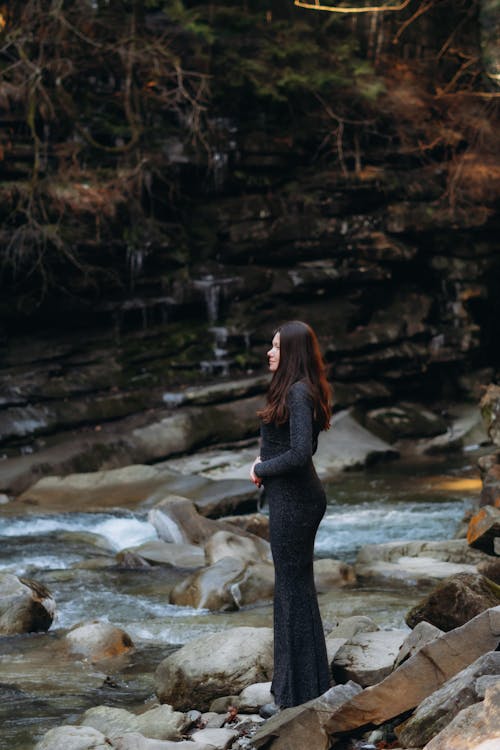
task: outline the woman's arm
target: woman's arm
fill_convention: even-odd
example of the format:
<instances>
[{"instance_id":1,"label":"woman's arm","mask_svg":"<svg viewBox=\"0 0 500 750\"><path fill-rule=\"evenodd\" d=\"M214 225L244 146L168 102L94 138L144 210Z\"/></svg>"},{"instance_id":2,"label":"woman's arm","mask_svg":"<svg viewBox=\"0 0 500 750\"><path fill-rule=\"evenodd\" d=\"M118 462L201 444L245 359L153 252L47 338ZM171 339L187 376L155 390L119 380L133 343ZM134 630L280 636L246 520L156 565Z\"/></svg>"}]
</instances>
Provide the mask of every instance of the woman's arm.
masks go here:
<instances>
[{"instance_id":1,"label":"woman's arm","mask_svg":"<svg viewBox=\"0 0 500 750\"><path fill-rule=\"evenodd\" d=\"M253 466L253 472L257 477L262 478L276 476L304 466L312 458L313 428L313 404L306 385L300 382L292 385L287 396L287 403L289 410L290 442L290 448L283 453L271 459L259 462Z\"/></svg>"}]
</instances>

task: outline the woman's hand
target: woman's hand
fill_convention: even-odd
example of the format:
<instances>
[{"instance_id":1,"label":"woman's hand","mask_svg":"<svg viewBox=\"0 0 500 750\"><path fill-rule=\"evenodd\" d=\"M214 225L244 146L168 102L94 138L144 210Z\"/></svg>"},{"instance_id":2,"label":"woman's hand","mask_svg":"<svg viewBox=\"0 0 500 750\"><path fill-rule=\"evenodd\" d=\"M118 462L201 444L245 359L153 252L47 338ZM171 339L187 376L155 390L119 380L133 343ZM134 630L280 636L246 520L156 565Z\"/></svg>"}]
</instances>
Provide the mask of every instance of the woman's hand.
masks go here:
<instances>
[{"instance_id":1,"label":"woman's hand","mask_svg":"<svg viewBox=\"0 0 500 750\"><path fill-rule=\"evenodd\" d=\"M262 483L262 479L255 474L254 469L255 465L261 461L261 459L259 455L254 461L251 468L250 473L250 477L252 482L258 487L260 487Z\"/></svg>"}]
</instances>

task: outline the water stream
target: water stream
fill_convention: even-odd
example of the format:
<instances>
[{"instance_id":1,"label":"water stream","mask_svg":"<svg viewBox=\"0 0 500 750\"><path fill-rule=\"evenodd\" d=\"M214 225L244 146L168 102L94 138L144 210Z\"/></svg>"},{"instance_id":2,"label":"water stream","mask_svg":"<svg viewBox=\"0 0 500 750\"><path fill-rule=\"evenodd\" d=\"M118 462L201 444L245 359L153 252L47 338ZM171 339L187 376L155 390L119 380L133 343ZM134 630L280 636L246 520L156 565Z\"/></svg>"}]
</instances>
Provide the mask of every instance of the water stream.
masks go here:
<instances>
[{"instance_id":1,"label":"water stream","mask_svg":"<svg viewBox=\"0 0 500 750\"><path fill-rule=\"evenodd\" d=\"M172 649L200 635L243 624L271 626L272 609L268 603L235 612L213 613L168 604L169 589L185 574L174 568L159 567L137 570L124 569L115 565L115 552L157 537L144 511L115 510L98 513L73 513L0 516L0 569L41 581L52 591L57 604L57 617L48 633L0 638L0 749L31 750L36 740L50 727L73 721L88 707L105 704L139 709L154 698L153 678L156 665ZM399 539L451 539L464 513L476 496L477 490L461 488L459 477L473 473L473 465L465 466L465 457L457 467L438 465L429 473L429 466L412 474L400 464L359 473L345 474L327 485L330 505L317 537L317 556L339 558L352 562L361 545ZM326 628L335 617L366 613L383 627L403 627L406 610L423 594L418 589L388 590L367 587L337 590L319 596ZM136 646L135 652L109 665L93 665L68 654L64 642L64 635L72 625L97 618L105 619L126 629ZM442 475L453 478L443 488Z\"/></svg>"}]
</instances>

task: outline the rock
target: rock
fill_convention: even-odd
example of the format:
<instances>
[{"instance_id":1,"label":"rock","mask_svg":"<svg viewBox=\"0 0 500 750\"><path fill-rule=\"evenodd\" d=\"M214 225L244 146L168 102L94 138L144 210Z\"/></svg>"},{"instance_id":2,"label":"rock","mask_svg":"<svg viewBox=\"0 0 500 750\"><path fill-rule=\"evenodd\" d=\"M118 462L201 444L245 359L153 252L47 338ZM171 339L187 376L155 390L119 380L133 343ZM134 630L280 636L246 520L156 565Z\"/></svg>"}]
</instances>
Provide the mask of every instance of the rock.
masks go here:
<instances>
[{"instance_id":1,"label":"rock","mask_svg":"<svg viewBox=\"0 0 500 750\"><path fill-rule=\"evenodd\" d=\"M188 643L180 649L166 657L160 664L155 673L155 688L157 696L162 703L168 703L180 710L187 710L192 707L193 696L196 696L196 705L199 710L208 710L211 703L215 698L229 694L238 694L249 684L271 680L273 665L272 628L261 628L239 627L196 639Z\"/></svg>"},{"instance_id":2,"label":"rock","mask_svg":"<svg viewBox=\"0 0 500 750\"><path fill-rule=\"evenodd\" d=\"M192 741L197 742L204 743L212 746L218 750L229 750L233 742L238 736L238 732L232 729L224 728L206 728L192 733Z\"/></svg>"},{"instance_id":3,"label":"rock","mask_svg":"<svg viewBox=\"0 0 500 750\"><path fill-rule=\"evenodd\" d=\"M407 636L407 631L381 631L366 633L358 633L351 638L337 651L332 664L332 673L336 682L343 683L352 680L364 687L375 684L383 679L391 672L400 647Z\"/></svg>"},{"instance_id":4,"label":"rock","mask_svg":"<svg viewBox=\"0 0 500 750\"><path fill-rule=\"evenodd\" d=\"M314 459L316 468L321 478L333 476L340 471L347 469L364 466L377 460L394 458L399 455L397 450L367 430L356 421L349 411L345 410L333 415L331 429L320 436L318 448Z\"/></svg>"},{"instance_id":5,"label":"rock","mask_svg":"<svg viewBox=\"0 0 500 750\"><path fill-rule=\"evenodd\" d=\"M338 709L329 713L326 722L326 727L333 736L370 724L380 725L416 706L445 682L485 653L495 650L500 643L500 606L481 613L464 625L440 636L423 646L419 651L404 662L381 682L366 689L346 702Z\"/></svg>"},{"instance_id":6,"label":"rock","mask_svg":"<svg viewBox=\"0 0 500 750\"><path fill-rule=\"evenodd\" d=\"M481 699L476 687L478 677L485 675L494 675L500 685L500 652L488 652L450 679L440 688L420 703L413 715L403 724L395 729L397 737L405 747L416 746L420 747L424 745L448 725L455 716L463 709L477 702Z\"/></svg>"},{"instance_id":7,"label":"rock","mask_svg":"<svg viewBox=\"0 0 500 750\"><path fill-rule=\"evenodd\" d=\"M387 442L392 443L399 439L422 437L432 437L446 432L447 428L446 420L419 404L402 402L393 406L380 408L367 412L363 424L372 432Z\"/></svg>"},{"instance_id":8,"label":"rock","mask_svg":"<svg viewBox=\"0 0 500 750\"><path fill-rule=\"evenodd\" d=\"M21 578L9 573L0 573L0 635L12 635L33 632L47 631L51 626L55 613L55 602L49 590L41 584L30 579Z\"/></svg>"},{"instance_id":9,"label":"rock","mask_svg":"<svg viewBox=\"0 0 500 750\"><path fill-rule=\"evenodd\" d=\"M258 683L246 686L239 695L234 705L243 713L249 713L258 712L258 709L265 704L273 702L273 697L270 691L271 689L271 681Z\"/></svg>"},{"instance_id":10,"label":"rock","mask_svg":"<svg viewBox=\"0 0 500 750\"><path fill-rule=\"evenodd\" d=\"M500 603L500 588L495 584L479 574L471 574L461 573L447 579L437 586L420 602L407 613L405 620L411 629L420 621L425 620L446 632L463 625L480 613L492 607L497 607Z\"/></svg>"},{"instance_id":11,"label":"rock","mask_svg":"<svg viewBox=\"0 0 500 750\"><path fill-rule=\"evenodd\" d=\"M96 706L85 711L80 721L81 725L86 727L90 727L111 738L125 733L139 731L137 717L132 713L122 708L105 706Z\"/></svg>"},{"instance_id":12,"label":"rock","mask_svg":"<svg viewBox=\"0 0 500 750\"><path fill-rule=\"evenodd\" d=\"M360 633L374 632L380 630L379 626L368 616L356 615L336 620L329 624L328 637L341 638L349 639Z\"/></svg>"},{"instance_id":13,"label":"rock","mask_svg":"<svg viewBox=\"0 0 500 750\"><path fill-rule=\"evenodd\" d=\"M500 683L498 682L486 689L484 702L477 703L462 710L457 715L442 731L427 743L424 750L468 750L472 748L476 750L496 750L500 745Z\"/></svg>"},{"instance_id":14,"label":"rock","mask_svg":"<svg viewBox=\"0 0 500 750\"><path fill-rule=\"evenodd\" d=\"M328 558L323 558L314 561L314 578L317 591L322 592L329 591L330 589L352 585L356 584L356 577L352 566L342 561Z\"/></svg>"},{"instance_id":15,"label":"rock","mask_svg":"<svg viewBox=\"0 0 500 750\"><path fill-rule=\"evenodd\" d=\"M130 550L124 550L116 554L116 565L121 568L130 570L131 569L137 570L138 569L149 569L153 566L149 563L145 559L135 552ZM83 567L87 568L87 563L85 562Z\"/></svg>"},{"instance_id":16,"label":"rock","mask_svg":"<svg viewBox=\"0 0 500 750\"><path fill-rule=\"evenodd\" d=\"M237 559L244 563L252 563L257 561L270 562L271 558L270 543L258 537L244 536L223 530L220 530L211 536L205 545L205 557L208 565L212 565L222 559L228 557Z\"/></svg>"},{"instance_id":17,"label":"rock","mask_svg":"<svg viewBox=\"0 0 500 750\"><path fill-rule=\"evenodd\" d=\"M490 440L496 445L500 447L500 386L493 384L489 384L479 404L482 418Z\"/></svg>"},{"instance_id":18,"label":"rock","mask_svg":"<svg viewBox=\"0 0 500 750\"><path fill-rule=\"evenodd\" d=\"M48 731L36 745L34 750L110 750L110 744L104 735L91 727L81 726L73 726L69 725L54 728Z\"/></svg>"},{"instance_id":19,"label":"rock","mask_svg":"<svg viewBox=\"0 0 500 750\"><path fill-rule=\"evenodd\" d=\"M393 542L377 545L366 545L359 550L354 568L356 574L362 582L379 583L389 582L404 585L417 585L437 581L459 573L475 573L477 564L486 559L486 556L471 549L463 538L443 541L426 541L416 540L408 542Z\"/></svg>"},{"instance_id":20,"label":"rock","mask_svg":"<svg viewBox=\"0 0 500 750\"><path fill-rule=\"evenodd\" d=\"M478 572L495 583L500 586L500 559L497 558L493 558L488 561L484 561L477 566ZM500 542L500 538L498 538L499 543Z\"/></svg>"},{"instance_id":21,"label":"rock","mask_svg":"<svg viewBox=\"0 0 500 750\"><path fill-rule=\"evenodd\" d=\"M218 531L226 531L234 535L235 529L225 522L206 518L199 514L191 500L177 495L163 495L161 501L148 513L148 519L155 528L161 540L168 542L180 544L203 545ZM250 538L254 538L242 529L241 535Z\"/></svg>"},{"instance_id":22,"label":"rock","mask_svg":"<svg viewBox=\"0 0 500 750\"><path fill-rule=\"evenodd\" d=\"M481 550L489 554L494 554L494 539L500 537L500 509L488 505L481 508L472 518L469 523L467 534L467 541L470 546Z\"/></svg>"},{"instance_id":23,"label":"rock","mask_svg":"<svg viewBox=\"0 0 500 750\"><path fill-rule=\"evenodd\" d=\"M258 749L264 745L266 749L275 750L301 750L305 748L310 748L316 750L327 750L331 747L326 724L330 715L363 691L361 687L352 682L342 685L336 685L317 698L299 706L285 709L265 722L262 728L258 729L252 740L253 747Z\"/></svg>"},{"instance_id":24,"label":"rock","mask_svg":"<svg viewBox=\"0 0 500 750\"><path fill-rule=\"evenodd\" d=\"M473 446L481 445L487 442L486 432L478 410L475 406L467 405L456 407L452 416L452 421L446 432L435 437L422 439L416 442L415 449L417 453L432 455L459 450Z\"/></svg>"},{"instance_id":25,"label":"rock","mask_svg":"<svg viewBox=\"0 0 500 750\"><path fill-rule=\"evenodd\" d=\"M183 713L174 711L172 706L165 704L153 708L141 714L136 715L124 709L105 706L99 706L88 709L83 716L81 722L83 726L90 726L111 738L130 732L138 732L145 737L153 739L177 741L181 739L185 731L191 723L188 717Z\"/></svg>"},{"instance_id":26,"label":"rock","mask_svg":"<svg viewBox=\"0 0 500 750\"><path fill-rule=\"evenodd\" d=\"M203 742L194 742L190 740L176 741L161 740L146 738L141 733L132 732L113 738L112 747L115 750L218 750L214 745ZM107 750L110 750L110 746L106 745Z\"/></svg>"},{"instance_id":27,"label":"rock","mask_svg":"<svg viewBox=\"0 0 500 750\"><path fill-rule=\"evenodd\" d=\"M93 662L122 655L134 649L134 645L129 635L121 629L109 623L95 621L74 627L67 633L66 640L71 651L76 654L83 656Z\"/></svg>"},{"instance_id":28,"label":"rock","mask_svg":"<svg viewBox=\"0 0 500 750\"><path fill-rule=\"evenodd\" d=\"M133 553L149 563L172 566L187 569L195 569L201 567L205 564L205 555L203 550L200 546L180 543L166 542L159 540L152 540L135 547L123 551L117 555L118 560L122 556L128 553Z\"/></svg>"},{"instance_id":29,"label":"rock","mask_svg":"<svg viewBox=\"0 0 500 750\"><path fill-rule=\"evenodd\" d=\"M213 702L214 704L220 701L224 701L224 708L222 712L216 712L215 710L211 710L202 714L202 722L205 728L221 728L225 723L227 719L227 713L228 705L223 697L219 699L217 699Z\"/></svg>"},{"instance_id":30,"label":"rock","mask_svg":"<svg viewBox=\"0 0 500 750\"><path fill-rule=\"evenodd\" d=\"M216 611L233 610L254 602L271 599L274 591L274 569L271 563L257 563L253 565L231 557L225 557L208 567L194 573L179 583L171 590L169 599L172 604Z\"/></svg>"},{"instance_id":31,"label":"rock","mask_svg":"<svg viewBox=\"0 0 500 750\"><path fill-rule=\"evenodd\" d=\"M131 465L125 467L94 472L71 474L67 476L50 476L42 478L19 496L17 502L36 504L46 508L67 510L73 507L84 507L88 510L117 506L134 506L145 500L155 490L163 485L172 475L170 471L147 465Z\"/></svg>"},{"instance_id":32,"label":"rock","mask_svg":"<svg viewBox=\"0 0 500 750\"><path fill-rule=\"evenodd\" d=\"M394 668L398 667L407 659L416 653L427 643L442 635L444 631L425 621L420 621L407 636L401 645L394 664Z\"/></svg>"},{"instance_id":33,"label":"rock","mask_svg":"<svg viewBox=\"0 0 500 750\"><path fill-rule=\"evenodd\" d=\"M500 510L500 463L494 463L488 470L483 477L483 481L480 500L480 506L492 506ZM497 454L496 453L496 458L500 458Z\"/></svg>"},{"instance_id":34,"label":"rock","mask_svg":"<svg viewBox=\"0 0 500 750\"><path fill-rule=\"evenodd\" d=\"M234 516L227 516L222 520L236 527L268 541L269 541L269 517L261 513L255 513L251 514Z\"/></svg>"}]
</instances>

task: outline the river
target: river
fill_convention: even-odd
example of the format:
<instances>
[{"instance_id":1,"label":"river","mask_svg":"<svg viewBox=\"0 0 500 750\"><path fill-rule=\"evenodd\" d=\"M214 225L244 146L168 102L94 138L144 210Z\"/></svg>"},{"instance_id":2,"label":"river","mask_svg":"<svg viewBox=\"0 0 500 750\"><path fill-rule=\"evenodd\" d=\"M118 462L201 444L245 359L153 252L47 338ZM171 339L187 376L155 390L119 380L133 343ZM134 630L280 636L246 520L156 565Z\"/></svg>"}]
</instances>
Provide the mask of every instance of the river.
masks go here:
<instances>
[{"instance_id":1,"label":"river","mask_svg":"<svg viewBox=\"0 0 500 750\"><path fill-rule=\"evenodd\" d=\"M49 728L66 722L73 723L86 708L102 704L138 709L154 699L153 676L156 665L171 650L197 636L238 625L271 626L272 609L269 603L234 612L214 613L169 605L168 592L183 574L174 568L124 569L113 565L117 551L157 537L144 512L116 509L98 513L81 512L0 516L0 569L40 581L52 591L57 604L57 616L49 632L0 639L0 748L11 750L32 750L36 740ZM357 550L365 544L408 539L445 539L452 538L462 517L477 496L475 459L464 454L460 459L424 463L420 466L408 466L399 461L360 472L346 473L326 485L329 500L327 512L318 533L316 549L318 557L335 557L353 563ZM382 628L404 627L404 614L423 594L418 588L385 589L367 587L339 589L319 595L326 630L335 617L362 614L371 616ZM111 664L94 666L68 656L63 636L73 625L96 618L105 619L126 629L137 647L134 653Z\"/></svg>"}]
</instances>

